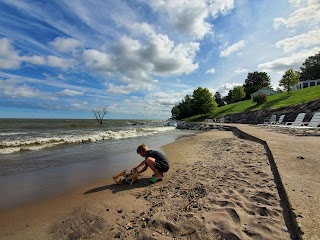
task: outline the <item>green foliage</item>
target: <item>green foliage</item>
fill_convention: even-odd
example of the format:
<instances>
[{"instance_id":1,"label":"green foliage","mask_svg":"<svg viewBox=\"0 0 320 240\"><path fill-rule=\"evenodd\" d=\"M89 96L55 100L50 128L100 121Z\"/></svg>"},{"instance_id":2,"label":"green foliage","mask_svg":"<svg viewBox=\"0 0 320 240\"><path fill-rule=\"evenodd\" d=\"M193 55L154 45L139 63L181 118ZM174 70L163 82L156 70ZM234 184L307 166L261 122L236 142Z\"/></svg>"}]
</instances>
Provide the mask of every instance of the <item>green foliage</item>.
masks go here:
<instances>
[{"instance_id":1,"label":"green foliage","mask_svg":"<svg viewBox=\"0 0 320 240\"><path fill-rule=\"evenodd\" d=\"M192 116L195 115L201 114L202 115L207 113L215 109L217 106L215 99L211 93L207 88L203 88L199 87L195 90L194 91L192 96L186 95L183 101L173 107L171 111L172 117L173 118L178 120L180 119L184 119Z\"/></svg>"},{"instance_id":2,"label":"green foliage","mask_svg":"<svg viewBox=\"0 0 320 240\"><path fill-rule=\"evenodd\" d=\"M250 99L251 96L250 95L255 92L262 88L264 88L266 87L271 89L270 77L268 76L266 72L258 72L256 71L252 73L248 73L247 78L243 86L246 94L246 99Z\"/></svg>"},{"instance_id":3,"label":"green foliage","mask_svg":"<svg viewBox=\"0 0 320 240\"><path fill-rule=\"evenodd\" d=\"M214 96L215 100L218 105L218 107L224 106L225 104L225 103L222 98L221 94L218 92L216 92Z\"/></svg>"},{"instance_id":4,"label":"green foliage","mask_svg":"<svg viewBox=\"0 0 320 240\"><path fill-rule=\"evenodd\" d=\"M300 69L301 71L300 76L300 80L302 81L309 80L313 80L320 79L320 52L312 56L308 57L303 64L303 65Z\"/></svg>"},{"instance_id":5,"label":"green foliage","mask_svg":"<svg viewBox=\"0 0 320 240\"><path fill-rule=\"evenodd\" d=\"M246 97L246 94L243 87L241 86L235 86L232 92L231 101L233 103L241 101L242 99Z\"/></svg>"},{"instance_id":6,"label":"green foliage","mask_svg":"<svg viewBox=\"0 0 320 240\"><path fill-rule=\"evenodd\" d=\"M181 114L180 108L178 106L174 106L171 111L172 118L174 119L178 119L180 114Z\"/></svg>"},{"instance_id":7,"label":"green foliage","mask_svg":"<svg viewBox=\"0 0 320 240\"><path fill-rule=\"evenodd\" d=\"M252 101L251 99L231 104L225 105L226 106L216 108L213 112L207 114L204 118L219 118L227 114L239 113L244 112L259 110L269 109L271 108L275 109L288 106L295 105L301 103L305 103L319 99L320 86L316 86L293 91L292 90L291 94L287 94L286 92L267 96L267 102L263 104L259 105ZM203 121L204 117L194 116L185 120L196 121Z\"/></svg>"},{"instance_id":8,"label":"green foliage","mask_svg":"<svg viewBox=\"0 0 320 240\"><path fill-rule=\"evenodd\" d=\"M228 94L226 95L228 96L223 97L223 99L227 104L231 104L232 102L232 100L233 90L229 90Z\"/></svg>"},{"instance_id":9,"label":"green foliage","mask_svg":"<svg viewBox=\"0 0 320 240\"><path fill-rule=\"evenodd\" d=\"M292 87L296 85L299 81L299 73L295 73L293 69L290 69L286 71L282 77L282 78L279 82L279 86L284 88L288 93L292 90Z\"/></svg>"},{"instance_id":10,"label":"green foliage","mask_svg":"<svg viewBox=\"0 0 320 240\"><path fill-rule=\"evenodd\" d=\"M262 93L257 94L253 99L253 102L256 102L257 104L258 105L262 105L260 104L266 103L267 99L267 95Z\"/></svg>"},{"instance_id":11,"label":"green foliage","mask_svg":"<svg viewBox=\"0 0 320 240\"><path fill-rule=\"evenodd\" d=\"M193 115L194 115L192 111L192 105L191 101L192 101L191 97L188 95L186 95L184 99L184 100L177 105L174 106L171 111L172 117L174 119L180 119L187 118Z\"/></svg>"},{"instance_id":12,"label":"green foliage","mask_svg":"<svg viewBox=\"0 0 320 240\"><path fill-rule=\"evenodd\" d=\"M194 91L192 97L192 102L191 100L192 106L192 112L195 114L193 115L200 114L204 114L209 112L218 106L211 92L206 88L203 88L199 87L195 90Z\"/></svg>"}]
</instances>

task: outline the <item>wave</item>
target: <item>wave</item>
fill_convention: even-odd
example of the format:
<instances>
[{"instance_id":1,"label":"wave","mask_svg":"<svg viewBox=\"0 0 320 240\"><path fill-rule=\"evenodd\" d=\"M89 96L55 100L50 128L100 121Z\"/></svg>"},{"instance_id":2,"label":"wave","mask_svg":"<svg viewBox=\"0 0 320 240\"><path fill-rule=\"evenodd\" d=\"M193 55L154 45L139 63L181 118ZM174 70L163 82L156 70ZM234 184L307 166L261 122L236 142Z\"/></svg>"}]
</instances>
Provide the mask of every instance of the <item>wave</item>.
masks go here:
<instances>
[{"instance_id":1,"label":"wave","mask_svg":"<svg viewBox=\"0 0 320 240\"><path fill-rule=\"evenodd\" d=\"M158 134L175 129L175 127L146 127L144 128L135 128L123 130L115 131L110 130L104 131L83 131L64 133L57 135L42 136L23 138L12 139L8 140L0 141L0 154L8 154L17 152L22 151L35 151L59 145L68 144L78 144L82 143L95 142L105 140L116 140Z\"/></svg>"}]
</instances>

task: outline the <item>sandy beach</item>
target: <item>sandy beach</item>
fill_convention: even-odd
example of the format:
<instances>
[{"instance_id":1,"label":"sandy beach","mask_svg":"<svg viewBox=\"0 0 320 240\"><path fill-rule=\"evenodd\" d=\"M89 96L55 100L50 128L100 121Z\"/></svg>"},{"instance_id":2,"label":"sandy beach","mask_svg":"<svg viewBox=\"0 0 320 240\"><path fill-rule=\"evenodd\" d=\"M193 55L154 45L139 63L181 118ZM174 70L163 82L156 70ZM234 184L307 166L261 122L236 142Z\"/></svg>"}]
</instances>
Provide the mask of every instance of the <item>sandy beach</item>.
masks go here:
<instances>
[{"instance_id":1,"label":"sandy beach","mask_svg":"<svg viewBox=\"0 0 320 240\"><path fill-rule=\"evenodd\" d=\"M131 186L127 184L115 185L111 178L106 179L53 198L30 204L26 206L5 212L0 213L0 239L7 239L290 239L290 223L286 222L286 215L281 203L265 149L261 144L238 138L230 131L222 131L212 130L192 136L183 137L174 142L163 147L164 151L169 158L172 166L162 182L150 184L148 180L152 174L149 170L142 175L139 180Z\"/></svg>"}]
</instances>

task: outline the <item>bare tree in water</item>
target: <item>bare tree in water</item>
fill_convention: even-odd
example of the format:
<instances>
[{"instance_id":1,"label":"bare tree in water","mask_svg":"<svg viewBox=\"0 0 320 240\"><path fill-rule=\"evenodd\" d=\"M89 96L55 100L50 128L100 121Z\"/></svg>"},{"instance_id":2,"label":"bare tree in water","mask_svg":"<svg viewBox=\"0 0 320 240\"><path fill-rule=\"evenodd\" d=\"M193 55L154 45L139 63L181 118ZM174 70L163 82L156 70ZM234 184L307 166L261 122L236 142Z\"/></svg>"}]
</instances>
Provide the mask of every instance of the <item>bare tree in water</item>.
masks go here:
<instances>
[{"instance_id":1,"label":"bare tree in water","mask_svg":"<svg viewBox=\"0 0 320 240\"><path fill-rule=\"evenodd\" d=\"M103 107L99 108L96 108L91 111L94 113L95 117L99 124L102 124L103 120L104 117L107 112L108 112L107 107Z\"/></svg>"}]
</instances>

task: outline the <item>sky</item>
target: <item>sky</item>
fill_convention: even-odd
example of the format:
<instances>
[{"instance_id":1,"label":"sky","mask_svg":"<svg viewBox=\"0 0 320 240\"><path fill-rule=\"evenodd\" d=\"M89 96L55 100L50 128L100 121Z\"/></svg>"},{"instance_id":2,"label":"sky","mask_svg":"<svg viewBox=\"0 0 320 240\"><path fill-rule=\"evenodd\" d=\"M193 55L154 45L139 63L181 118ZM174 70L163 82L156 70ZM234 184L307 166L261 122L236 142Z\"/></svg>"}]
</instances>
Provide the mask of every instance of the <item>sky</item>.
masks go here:
<instances>
[{"instance_id":1,"label":"sky","mask_svg":"<svg viewBox=\"0 0 320 240\"><path fill-rule=\"evenodd\" d=\"M108 112L105 118L116 119L167 119L171 117L171 108L199 87L208 88L213 95L218 91L223 97L235 86L244 84L247 74L256 71L265 72L270 76L272 85L275 90L284 72L289 69L299 70L305 60L320 51L320 0L142 0L62 0L56 1L34 0L0 0L0 118L93 118L93 111L107 106Z\"/></svg>"}]
</instances>

